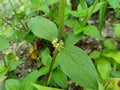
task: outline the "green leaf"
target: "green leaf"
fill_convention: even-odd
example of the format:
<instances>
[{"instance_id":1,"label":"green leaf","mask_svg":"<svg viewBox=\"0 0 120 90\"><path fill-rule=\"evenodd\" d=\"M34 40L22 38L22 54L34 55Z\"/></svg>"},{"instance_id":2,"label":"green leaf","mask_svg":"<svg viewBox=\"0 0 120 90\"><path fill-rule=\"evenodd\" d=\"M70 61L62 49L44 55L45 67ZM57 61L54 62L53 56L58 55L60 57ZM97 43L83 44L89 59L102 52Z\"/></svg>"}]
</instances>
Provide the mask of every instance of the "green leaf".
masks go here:
<instances>
[{"instance_id":1,"label":"green leaf","mask_svg":"<svg viewBox=\"0 0 120 90\"><path fill-rule=\"evenodd\" d=\"M20 61L15 61L11 60L10 63L9 67L10 65L10 71L15 70L17 66L21 64L23 61L18 60Z\"/></svg>"},{"instance_id":2,"label":"green leaf","mask_svg":"<svg viewBox=\"0 0 120 90\"><path fill-rule=\"evenodd\" d=\"M112 76L116 78L120 78L120 72L118 71L111 71Z\"/></svg>"},{"instance_id":3,"label":"green leaf","mask_svg":"<svg viewBox=\"0 0 120 90\"><path fill-rule=\"evenodd\" d=\"M105 90L120 90L119 82L120 84L120 78L111 78L104 80L105 83L104 84Z\"/></svg>"},{"instance_id":4,"label":"green leaf","mask_svg":"<svg viewBox=\"0 0 120 90\"><path fill-rule=\"evenodd\" d=\"M7 81L6 79L5 86L5 90L23 90L22 84L19 80L15 79L8 79Z\"/></svg>"},{"instance_id":5,"label":"green leaf","mask_svg":"<svg viewBox=\"0 0 120 90\"><path fill-rule=\"evenodd\" d=\"M108 0L110 5L115 9L115 7L116 9L118 5L119 7L120 3L119 5L120 1L120 0Z\"/></svg>"},{"instance_id":6,"label":"green leaf","mask_svg":"<svg viewBox=\"0 0 120 90\"><path fill-rule=\"evenodd\" d=\"M0 84L2 84L2 82L8 77L6 76L0 75Z\"/></svg>"},{"instance_id":7,"label":"green leaf","mask_svg":"<svg viewBox=\"0 0 120 90\"><path fill-rule=\"evenodd\" d=\"M97 73L93 64L91 60L87 54L82 50L79 48L75 46L69 45L70 46L66 46L58 53L60 54L58 54L56 59L57 59L61 68L66 75L72 80L78 84L84 87L93 89L97 90L98 88L98 84Z\"/></svg>"},{"instance_id":8,"label":"green leaf","mask_svg":"<svg viewBox=\"0 0 120 90\"><path fill-rule=\"evenodd\" d=\"M0 35L3 35L9 38L10 37L14 34L14 32L13 28L9 27L5 28L7 29L1 30L0 31Z\"/></svg>"},{"instance_id":9,"label":"green leaf","mask_svg":"<svg viewBox=\"0 0 120 90\"><path fill-rule=\"evenodd\" d=\"M99 58L100 56L100 51L92 51L94 52L90 53L90 58L95 59Z\"/></svg>"},{"instance_id":10,"label":"green leaf","mask_svg":"<svg viewBox=\"0 0 120 90\"><path fill-rule=\"evenodd\" d=\"M120 38L120 24L115 24L115 36L119 38Z\"/></svg>"},{"instance_id":11,"label":"green leaf","mask_svg":"<svg viewBox=\"0 0 120 90\"><path fill-rule=\"evenodd\" d=\"M58 2L60 0L48 0L45 2L49 5L51 5Z\"/></svg>"},{"instance_id":12,"label":"green leaf","mask_svg":"<svg viewBox=\"0 0 120 90\"><path fill-rule=\"evenodd\" d=\"M83 33L84 31L84 35L85 34L98 39L99 41L100 39L100 33L96 27L92 25L87 26L85 27Z\"/></svg>"},{"instance_id":13,"label":"green leaf","mask_svg":"<svg viewBox=\"0 0 120 90\"><path fill-rule=\"evenodd\" d=\"M39 4L41 1L42 0L30 0L32 4ZM43 3L43 0L42 1Z\"/></svg>"},{"instance_id":14,"label":"green leaf","mask_svg":"<svg viewBox=\"0 0 120 90\"><path fill-rule=\"evenodd\" d=\"M33 90L33 85L32 87L31 83L35 83L38 78L39 77L47 73L49 69L48 67L45 67L41 69L38 71L39 70L35 70L26 77L24 78L23 83L24 90ZM44 90L44 89L43 88L43 90Z\"/></svg>"},{"instance_id":15,"label":"green leaf","mask_svg":"<svg viewBox=\"0 0 120 90\"><path fill-rule=\"evenodd\" d=\"M37 17L32 18L30 22L29 23L29 27L32 31L37 37L45 39L51 41L55 38L57 38L58 31L56 25L54 23L47 19L39 16L35 16Z\"/></svg>"},{"instance_id":16,"label":"green leaf","mask_svg":"<svg viewBox=\"0 0 120 90\"><path fill-rule=\"evenodd\" d=\"M82 35L81 34L75 35L74 35L72 31L71 33L69 33L66 39L66 45L74 45L75 44L81 39Z\"/></svg>"},{"instance_id":17,"label":"green leaf","mask_svg":"<svg viewBox=\"0 0 120 90\"><path fill-rule=\"evenodd\" d=\"M5 67L3 62L0 62L0 75L2 76L6 75L9 70L9 67Z\"/></svg>"},{"instance_id":18,"label":"green leaf","mask_svg":"<svg viewBox=\"0 0 120 90\"><path fill-rule=\"evenodd\" d=\"M8 40L4 37L0 35L0 51L4 50L5 49L9 48L10 45L9 44Z\"/></svg>"},{"instance_id":19,"label":"green leaf","mask_svg":"<svg viewBox=\"0 0 120 90\"><path fill-rule=\"evenodd\" d=\"M65 74L64 74L62 70L58 69L57 69L52 72L52 76L54 80L59 86L63 88L67 88L68 86L67 78Z\"/></svg>"},{"instance_id":20,"label":"green leaf","mask_svg":"<svg viewBox=\"0 0 120 90\"><path fill-rule=\"evenodd\" d=\"M62 90L60 89L48 87L43 86L35 84L31 84L39 90Z\"/></svg>"},{"instance_id":21,"label":"green leaf","mask_svg":"<svg viewBox=\"0 0 120 90\"><path fill-rule=\"evenodd\" d=\"M46 66L50 66L50 65L52 58L50 55L50 52L48 48L47 48L42 52L41 56L42 62L42 64Z\"/></svg>"},{"instance_id":22,"label":"green leaf","mask_svg":"<svg viewBox=\"0 0 120 90\"><path fill-rule=\"evenodd\" d=\"M115 60L115 62L120 64L120 51L110 51L112 52L108 51L110 52L103 52L102 55L106 57L111 58Z\"/></svg>"},{"instance_id":23,"label":"green leaf","mask_svg":"<svg viewBox=\"0 0 120 90\"><path fill-rule=\"evenodd\" d=\"M16 30L12 36L10 38L13 42L17 43L20 42L24 37L25 39L25 37L27 33L21 30Z\"/></svg>"},{"instance_id":24,"label":"green leaf","mask_svg":"<svg viewBox=\"0 0 120 90\"><path fill-rule=\"evenodd\" d=\"M113 42L111 39L106 39L104 42L104 47L108 48L109 49L117 49L117 45L114 43Z\"/></svg>"},{"instance_id":25,"label":"green leaf","mask_svg":"<svg viewBox=\"0 0 120 90\"><path fill-rule=\"evenodd\" d=\"M97 4L92 13L93 14L97 12L101 7L104 3L105 2L100 2L102 3L97 3ZM93 7L93 5L88 9L89 13L90 13Z\"/></svg>"},{"instance_id":26,"label":"green leaf","mask_svg":"<svg viewBox=\"0 0 120 90\"><path fill-rule=\"evenodd\" d=\"M112 69L110 62L105 58L102 57L98 59L97 62L97 67L98 71L103 79L106 79L111 77L111 74L110 73Z\"/></svg>"}]
</instances>

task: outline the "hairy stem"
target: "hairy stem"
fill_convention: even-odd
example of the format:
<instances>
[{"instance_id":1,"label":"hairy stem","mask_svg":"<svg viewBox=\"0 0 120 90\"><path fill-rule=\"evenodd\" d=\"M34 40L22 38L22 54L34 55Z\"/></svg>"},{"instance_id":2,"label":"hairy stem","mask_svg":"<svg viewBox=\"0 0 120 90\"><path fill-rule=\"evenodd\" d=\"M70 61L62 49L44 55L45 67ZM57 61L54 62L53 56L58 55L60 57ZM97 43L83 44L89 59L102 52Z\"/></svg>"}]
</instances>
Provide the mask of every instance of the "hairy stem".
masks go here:
<instances>
[{"instance_id":1,"label":"hairy stem","mask_svg":"<svg viewBox=\"0 0 120 90\"><path fill-rule=\"evenodd\" d=\"M59 29L58 34L58 41L59 43L62 38L62 36L64 28L64 12L65 4L65 0L59 0L60 4L59 5L59 26L58 31ZM45 85L48 86L49 84L49 80L50 82L52 72L53 66L55 62L56 57L59 52L59 50L55 49L52 60L50 66L48 73L47 81L46 81Z\"/></svg>"}]
</instances>

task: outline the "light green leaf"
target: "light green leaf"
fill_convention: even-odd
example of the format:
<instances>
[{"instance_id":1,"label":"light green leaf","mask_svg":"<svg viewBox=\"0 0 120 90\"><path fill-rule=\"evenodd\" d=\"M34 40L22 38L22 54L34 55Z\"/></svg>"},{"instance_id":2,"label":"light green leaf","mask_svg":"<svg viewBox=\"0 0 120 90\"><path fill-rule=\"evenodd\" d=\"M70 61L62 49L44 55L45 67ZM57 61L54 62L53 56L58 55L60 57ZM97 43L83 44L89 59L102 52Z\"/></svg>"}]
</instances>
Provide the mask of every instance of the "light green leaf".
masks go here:
<instances>
[{"instance_id":1,"label":"light green leaf","mask_svg":"<svg viewBox=\"0 0 120 90\"><path fill-rule=\"evenodd\" d=\"M59 53L57 56L56 60L58 60L60 66L64 73L72 80L78 84L84 87L93 89L97 90L98 88L98 84L97 73L93 64L91 60L87 54L82 50L79 48L75 46L69 45L70 46L65 46Z\"/></svg>"},{"instance_id":2,"label":"light green leaf","mask_svg":"<svg viewBox=\"0 0 120 90\"><path fill-rule=\"evenodd\" d=\"M96 59L100 57L100 51L94 51L91 53L90 54L89 56L91 57L89 58Z\"/></svg>"},{"instance_id":3,"label":"light green leaf","mask_svg":"<svg viewBox=\"0 0 120 90\"><path fill-rule=\"evenodd\" d=\"M96 27L92 25L87 26L85 27L83 33L84 31L84 34L91 36L98 39L99 41L100 39L100 33Z\"/></svg>"},{"instance_id":4,"label":"light green leaf","mask_svg":"<svg viewBox=\"0 0 120 90\"><path fill-rule=\"evenodd\" d=\"M115 24L115 36L119 38L120 38L120 24Z\"/></svg>"},{"instance_id":5,"label":"light green leaf","mask_svg":"<svg viewBox=\"0 0 120 90\"><path fill-rule=\"evenodd\" d=\"M54 80L59 86L63 88L67 88L68 86L67 78L65 74L64 74L62 70L58 69L57 69L53 71L52 74Z\"/></svg>"},{"instance_id":6,"label":"light green leaf","mask_svg":"<svg viewBox=\"0 0 120 90\"><path fill-rule=\"evenodd\" d=\"M120 0L108 0L110 5L111 5L111 7L115 8L113 9L117 8L118 5L120 5L119 2L120 4Z\"/></svg>"},{"instance_id":7,"label":"light green leaf","mask_svg":"<svg viewBox=\"0 0 120 90\"><path fill-rule=\"evenodd\" d=\"M111 74L110 73L112 69L110 62L105 58L102 58L102 57L98 59L97 62L97 67L98 71L103 79L106 79L111 77Z\"/></svg>"},{"instance_id":8,"label":"light green leaf","mask_svg":"<svg viewBox=\"0 0 120 90\"><path fill-rule=\"evenodd\" d=\"M74 45L75 44L81 39L82 35L81 34L75 35L74 35L72 31L71 33L69 33L66 39L66 45Z\"/></svg>"},{"instance_id":9,"label":"light green leaf","mask_svg":"<svg viewBox=\"0 0 120 90\"><path fill-rule=\"evenodd\" d=\"M102 53L103 56L111 58L115 60L115 62L120 64L120 51L112 51L110 52L111 51Z\"/></svg>"},{"instance_id":10,"label":"light green leaf","mask_svg":"<svg viewBox=\"0 0 120 90\"><path fill-rule=\"evenodd\" d=\"M15 79L8 79L7 81L6 79L5 86L5 90L23 90L22 84L19 80Z\"/></svg>"},{"instance_id":11,"label":"light green leaf","mask_svg":"<svg viewBox=\"0 0 120 90\"><path fill-rule=\"evenodd\" d=\"M55 38L57 38L57 34L58 34L57 28L55 24L49 20L45 18L39 16L35 16L37 17L32 18L30 22L29 23L29 27L32 31L37 37L45 39L51 41Z\"/></svg>"},{"instance_id":12,"label":"light green leaf","mask_svg":"<svg viewBox=\"0 0 120 90\"><path fill-rule=\"evenodd\" d=\"M60 89L48 87L43 86L35 84L31 84L39 90L62 90Z\"/></svg>"},{"instance_id":13,"label":"light green leaf","mask_svg":"<svg viewBox=\"0 0 120 90\"><path fill-rule=\"evenodd\" d=\"M8 47L10 46L8 40L4 37L0 35L0 51L2 51L4 49L10 48Z\"/></svg>"}]
</instances>

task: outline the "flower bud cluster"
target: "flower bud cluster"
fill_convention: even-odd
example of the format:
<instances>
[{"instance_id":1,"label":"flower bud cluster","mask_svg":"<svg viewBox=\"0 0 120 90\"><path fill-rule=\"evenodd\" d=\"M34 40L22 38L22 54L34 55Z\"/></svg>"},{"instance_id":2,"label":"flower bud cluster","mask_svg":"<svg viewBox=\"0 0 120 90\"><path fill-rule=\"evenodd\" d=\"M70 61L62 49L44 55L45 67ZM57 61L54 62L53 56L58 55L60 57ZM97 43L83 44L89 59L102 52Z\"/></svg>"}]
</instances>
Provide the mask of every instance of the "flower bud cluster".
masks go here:
<instances>
[{"instance_id":1,"label":"flower bud cluster","mask_svg":"<svg viewBox=\"0 0 120 90\"><path fill-rule=\"evenodd\" d=\"M61 40L59 43L57 38L56 37L52 42L53 47L54 47L60 51L63 47L64 48L63 46L64 44L62 40Z\"/></svg>"}]
</instances>

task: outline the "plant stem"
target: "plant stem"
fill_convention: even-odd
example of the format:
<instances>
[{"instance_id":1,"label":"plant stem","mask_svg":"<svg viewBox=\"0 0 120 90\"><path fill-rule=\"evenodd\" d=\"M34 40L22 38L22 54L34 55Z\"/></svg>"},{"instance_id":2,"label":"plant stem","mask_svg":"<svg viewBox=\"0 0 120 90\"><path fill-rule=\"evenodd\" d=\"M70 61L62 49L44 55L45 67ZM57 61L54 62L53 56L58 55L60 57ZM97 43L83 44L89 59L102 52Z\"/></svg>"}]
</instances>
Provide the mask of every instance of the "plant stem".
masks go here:
<instances>
[{"instance_id":1,"label":"plant stem","mask_svg":"<svg viewBox=\"0 0 120 90\"><path fill-rule=\"evenodd\" d=\"M54 52L54 53L50 66L48 73L47 81L46 81L45 85L48 86L51 76L52 72L53 66L55 62L56 57L59 51L56 49Z\"/></svg>"},{"instance_id":2,"label":"plant stem","mask_svg":"<svg viewBox=\"0 0 120 90\"><path fill-rule=\"evenodd\" d=\"M7 64L5 60L4 56L2 52L0 52L3 62L5 67L7 67Z\"/></svg>"},{"instance_id":3,"label":"plant stem","mask_svg":"<svg viewBox=\"0 0 120 90\"><path fill-rule=\"evenodd\" d=\"M104 22L105 14L106 9L107 7L108 1L106 0L100 0L100 2L104 2L104 3L101 8L99 12L99 23L100 35L102 34L102 30Z\"/></svg>"},{"instance_id":4,"label":"plant stem","mask_svg":"<svg viewBox=\"0 0 120 90\"><path fill-rule=\"evenodd\" d=\"M59 22L59 26L58 31L59 29L58 34L58 41L59 43L62 38L62 36L64 28L64 12L65 4L65 0L59 0L60 4L59 5L59 20L58 18ZM52 72L53 66L55 62L56 57L59 52L59 51L60 50L56 49L55 48L52 60L50 66L48 73L47 81L46 81L45 85L48 86L51 76Z\"/></svg>"},{"instance_id":5,"label":"plant stem","mask_svg":"<svg viewBox=\"0 0 120 90\"><path fill-rule=\"evenodd\" d=\"M65 0L58 0L60 1L59 8L59 20L58 18L59 22L58 35L58 42L61 40L63 31L64 31L64 14L65 4Z\"/></svg>"}]
</instances>

